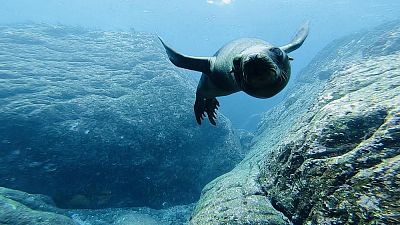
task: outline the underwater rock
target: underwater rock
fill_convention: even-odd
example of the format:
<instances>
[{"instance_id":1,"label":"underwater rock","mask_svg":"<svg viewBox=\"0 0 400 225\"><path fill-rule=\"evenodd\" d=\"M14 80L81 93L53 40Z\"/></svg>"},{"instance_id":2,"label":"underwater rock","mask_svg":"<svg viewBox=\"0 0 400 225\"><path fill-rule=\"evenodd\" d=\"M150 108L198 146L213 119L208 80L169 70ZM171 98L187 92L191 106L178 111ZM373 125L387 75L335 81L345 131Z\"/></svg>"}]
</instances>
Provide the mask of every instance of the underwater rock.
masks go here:
<instances>
[{"instance_id":1,"label":"underwater rock","mask_svg":"<svg viewBox=\"0 0 400 225\"><path fill-rule=\"evenodd\" d=\"M190 203L198 199L203 186L216 177L230 170L243 156L239 139L233 132L229 121L219 114L219 127L197 126L193 113L195 83L187 76L181 73L169 62L161 45L155 36L141 33L107 32L68 27L32 24L0 27L0 178L0 185L33 193L41 193L51 196L58 206L70 208L89 208L143 206L158 208Z\"/></svg>"},{"instance_id":2,"label":"underwater rock","mask_svg":"<svg viewBox=\"0 0 400 225\"><path fill-rule=\"evenodd\" d=\"M0 188L0 195L4 197L20 203L34 210L37 210L53 212L57 212L58 209L56 208L54 203L52 199L49 197L45 195L37 194L31 194L17 190L1 187Z\"/></svg>"},{"instance_id":3,"label":"underwater rock","mask_svg":"<svg viewBox=\"0 0 400 225\"><path fill-rule=\"evenodd\" d=\"M236 129L236 131L238 135L242 148L245 153L247 153L250 148L252 143L251 142L254 137L254 134L251 132L247 130L243 129Z\"/></svg>"},{"instance_id":4,"label":"underwater rock","mask_svg":"<svg viewBox=\"0 0 400 225\"><path fill-rule=\"evenodd\" d=\"M0 186L0 224L5 225L52 225L56 224L63 225L76 225L73 220L63 215L58 214L53 212L54 206L48 203L49 198L41 195L33 195L18 191L10 189L2 188ZM44 197L47 200L43 201ZM53 210L48 211L49 208Z\"/></svg>"},{"instance_id":5,"label":"underwater rock","mask_svg":"<svg viewBox=\"0 0 400 225\"><path fill-rule=\"evenodd\" d=\"M398 21L380 26L370 31L362 32L334 41L318 54L314 60L300 73L296 82L288 91L284 100L266 114L257 131L250 152L240 164L230 172L214 180L204 188L201 198L192 215L191 224L195 225L204 224L400 224L400 218L400 117L400 27Z\"/></svg>"}]
</instances>

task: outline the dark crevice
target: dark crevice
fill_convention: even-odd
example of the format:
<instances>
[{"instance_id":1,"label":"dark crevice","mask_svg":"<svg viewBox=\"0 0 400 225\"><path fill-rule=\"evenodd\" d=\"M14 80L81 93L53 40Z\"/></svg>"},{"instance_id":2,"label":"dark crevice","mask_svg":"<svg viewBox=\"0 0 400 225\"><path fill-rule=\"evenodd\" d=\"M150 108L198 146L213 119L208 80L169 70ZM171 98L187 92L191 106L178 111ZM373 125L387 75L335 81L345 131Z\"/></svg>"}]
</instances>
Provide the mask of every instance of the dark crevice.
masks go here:
<instances>
[{"instance_id":1,"label":"dark crevice","mask_svg":"<svg viewBox=\"0 0 400 225\"><path fill-rule=\"evenodd\" d=\"M314 202L314 201L304 207L302 211L299 212L302 212L298 214L297 213L296 218L293 218L292 223L295 225L300 225L304 224L305 220L308 218L311 213L312 209L313 208L315 203Z\"/></svg>"},{"instance_id":2,"label":"dark crevice","mask_svg":"<svg viewBox=\"0 0 400 225\"><path fill-rule=\"evenodd\" d=\"M292 214L289 213L281 203L274 198L271 198L270 200L271 204L275 210L279 211L280 212L286 217L290 220L292 220Z\"/></svg>"}]
</instances>

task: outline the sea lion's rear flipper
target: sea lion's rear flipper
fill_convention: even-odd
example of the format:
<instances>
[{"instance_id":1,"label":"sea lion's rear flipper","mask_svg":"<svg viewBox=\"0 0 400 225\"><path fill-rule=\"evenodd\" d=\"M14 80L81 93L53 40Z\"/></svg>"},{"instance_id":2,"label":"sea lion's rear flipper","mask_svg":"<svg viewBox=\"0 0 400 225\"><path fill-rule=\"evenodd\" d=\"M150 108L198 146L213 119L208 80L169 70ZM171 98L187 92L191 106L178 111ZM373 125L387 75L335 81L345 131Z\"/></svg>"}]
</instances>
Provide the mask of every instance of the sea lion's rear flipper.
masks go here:
<instances>
[{"instance_id":1,"label":"sea lion's rear flipper","mask_svg":"<svg viewBox=\"0 0 400 225\"><path fill-rule=\"evenodd\" d=\"M204 119L206 113L211 124L216 125L215 118L216 120L216 111L219 107L219 103L216 98L205 98L201 97L198 95L196 95L196 99L194 107L194 109L196 120L199 125L201 125L201 121Z\"/></svg>"},{"instance_id":2,"label":"sea lion's rear flipper","mask_svg":"<svg viewBox=\"0 0 400 225\"><path fill-rule=\"evenodd\" d=\"M286 45L281 47L281 49L287 53L289 53L299 48L303 43L308 35L309 31L309 21L307 21L300 29L290 43Z\"/></svg>"},{"instance_id":3,"label":"sea lion's rear flipper","mask_svg":"<svg viewBox=\"0 0 400 225\"><path fill-rule=\"evenodd\" d=\"M177 52L165 44L163 40L159 37L159 38L165 49L170 60L175 66L191 70L202 72L206 74L210 74L210 66L212 59L212 57L196 57L183 55Z\"/></svg>"}]
</instances>

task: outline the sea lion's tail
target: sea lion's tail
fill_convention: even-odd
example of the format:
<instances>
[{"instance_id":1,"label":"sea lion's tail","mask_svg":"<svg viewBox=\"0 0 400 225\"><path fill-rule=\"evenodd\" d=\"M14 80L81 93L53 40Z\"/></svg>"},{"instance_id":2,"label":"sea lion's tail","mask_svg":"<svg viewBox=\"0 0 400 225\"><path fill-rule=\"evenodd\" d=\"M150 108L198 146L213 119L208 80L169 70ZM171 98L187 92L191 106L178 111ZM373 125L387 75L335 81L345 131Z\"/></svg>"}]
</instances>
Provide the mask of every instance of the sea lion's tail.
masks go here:
<instances>
[{"instance_id":1,"label":"sea lion's tail","mask_svg":"<svg viewBox=\"0 0 400 225\"><path fill-rule=\"evenodd\" d=\"M165 49L170 60L175 66L191 70L202 72L208 74L210 73L210 68L212 57L199 57L187 56L179 53L174 50L165 44L163 40L159 37L158 37Z\"/></svg>"},{"instance_id":2,"label":"sea lion's tail","mask_svg":"<svg viewBox=\"0 0 400 225\"><path fill-rule=\"evenodd\" d=\"M307 23L304 23L290 43L286 45L281 47L281 49L287 53L289 53L299 48L303 43L308 35L309 31L309 21L305 22Z\"/></svg>"}]
</instances>

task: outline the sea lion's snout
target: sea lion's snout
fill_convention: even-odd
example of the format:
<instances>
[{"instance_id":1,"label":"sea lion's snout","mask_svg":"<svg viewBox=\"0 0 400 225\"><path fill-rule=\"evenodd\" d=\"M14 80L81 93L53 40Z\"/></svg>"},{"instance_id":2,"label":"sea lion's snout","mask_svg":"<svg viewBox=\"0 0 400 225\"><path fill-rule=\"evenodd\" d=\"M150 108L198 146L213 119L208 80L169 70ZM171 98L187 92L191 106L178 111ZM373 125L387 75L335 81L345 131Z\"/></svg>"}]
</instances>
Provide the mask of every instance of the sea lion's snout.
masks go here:
<instances>
[{"instance_id":1,"label":"sea lion's snout","mask_svg":"<svg viewBox=\"0 0 400 225\"><path fill-rule=\"evenodd\" d=\"M261 87L269 84L275 81L278 77L279 69L273 60L266 54L260 53L247 56L243 64L243 74L245 79L247 83L254 87Z\"/></svg>"}]
</instances>

